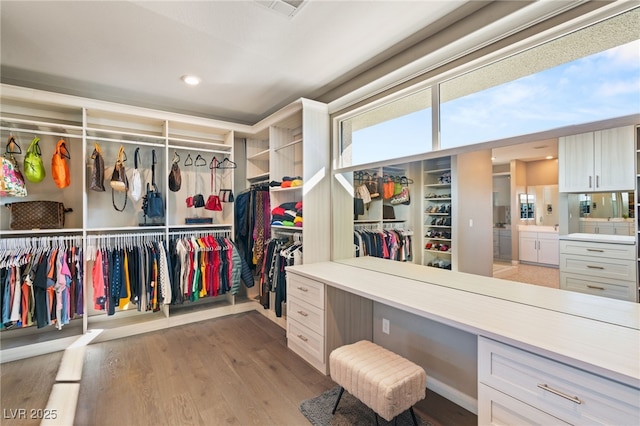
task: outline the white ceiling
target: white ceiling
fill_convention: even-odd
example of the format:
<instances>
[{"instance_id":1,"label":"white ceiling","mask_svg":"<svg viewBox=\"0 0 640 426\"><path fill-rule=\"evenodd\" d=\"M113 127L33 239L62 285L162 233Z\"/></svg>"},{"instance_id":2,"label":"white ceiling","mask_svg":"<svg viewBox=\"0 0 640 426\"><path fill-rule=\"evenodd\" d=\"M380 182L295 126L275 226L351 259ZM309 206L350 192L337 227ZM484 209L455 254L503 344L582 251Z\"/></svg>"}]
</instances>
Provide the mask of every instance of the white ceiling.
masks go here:
<instances>
[{"instance_id":1,"label":"white ceiling","mask_svg":"<svg viewBox=\"0 0 640 426\"><path fill-rule=\"evenodd\" d=\"M456 0L440 1L341 1L307 0L292 18L263 6L273 1L12 1L2 0L0 4L2 82L70 94L251 124L300 97L316 97L333 89L350 77L407 47L402 42L465 4L467 14L486 3ZM203 79L199 87L188 87L179 78L185 74L195 74Z\"/></svg>"}]
</instances>

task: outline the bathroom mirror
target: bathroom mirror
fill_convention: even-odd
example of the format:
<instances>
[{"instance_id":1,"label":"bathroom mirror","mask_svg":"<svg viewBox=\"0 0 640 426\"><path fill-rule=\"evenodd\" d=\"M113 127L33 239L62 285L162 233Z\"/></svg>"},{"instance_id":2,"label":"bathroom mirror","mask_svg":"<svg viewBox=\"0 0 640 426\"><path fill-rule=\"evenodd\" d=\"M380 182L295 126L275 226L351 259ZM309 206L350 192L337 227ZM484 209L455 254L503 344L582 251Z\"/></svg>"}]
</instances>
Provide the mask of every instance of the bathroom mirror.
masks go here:
<instances>
[{"instance_id":1,"label":"bathroom mirror","mask_svg":"<svg viewBox=\"0 0 640 426\"><path fill-rule=\"evenodd\" d=\"M630 205L630 200L633 201L634 193L624 192L614 192L612 193L591 193L569 194L568 200L571 211L579 210L579 216L583 218L600 218L604 219L615 218L628 218L633 215L633 204Z\"/></svg>"}]
</instances>

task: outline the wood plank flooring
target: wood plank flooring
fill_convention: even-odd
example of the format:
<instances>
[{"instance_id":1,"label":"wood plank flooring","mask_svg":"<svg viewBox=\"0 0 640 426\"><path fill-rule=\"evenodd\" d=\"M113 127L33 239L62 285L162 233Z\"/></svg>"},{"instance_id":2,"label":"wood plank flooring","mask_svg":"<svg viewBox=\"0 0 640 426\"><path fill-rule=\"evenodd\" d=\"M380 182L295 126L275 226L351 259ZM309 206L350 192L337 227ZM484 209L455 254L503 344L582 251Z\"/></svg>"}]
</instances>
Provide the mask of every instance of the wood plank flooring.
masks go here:
<instances>
[{"instance_id":1,"label":"wood plank flooring","mask_svg":"<svg viewBox=\"0 0 640 426\"><path fill-rule=\"evenodd\" d=\"M298 408L301 401L315 396L335 386L330 378L321 374L286 347L285 331L258 312L254 311L140 335L89 345L86 350L82 377L74 424L81 425L305 425L309 424ZM1 374L2 408L45 408L62 354L57 353L3 364ZM477 424L476 416L429 391L426 400L416 405L416 411L435 426ZM40 421L3 419L2 425L35 425Z\"/></svg>"}]
</instances>

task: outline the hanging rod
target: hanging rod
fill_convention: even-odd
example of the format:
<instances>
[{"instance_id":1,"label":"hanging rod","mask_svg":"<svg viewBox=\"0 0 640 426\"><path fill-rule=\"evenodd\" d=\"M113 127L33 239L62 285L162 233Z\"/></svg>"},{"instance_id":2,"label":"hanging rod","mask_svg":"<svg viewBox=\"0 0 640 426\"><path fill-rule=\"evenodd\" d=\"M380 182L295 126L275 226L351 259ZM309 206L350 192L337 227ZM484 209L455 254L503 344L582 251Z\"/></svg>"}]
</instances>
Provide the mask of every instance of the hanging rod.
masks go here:
<instances>
[{"instance_id":1,"label":"hanging rod","mask_svg":"<svg viewBox=\"0 0 640 426\"><path fill-rule=\"evenodd\" d=\"M57 132L53 132L37 130L18 129L7 127L1 126L0 130L7 131L12 134L21 133L19 134L37 135L41 135L54 136L63 138L74 139L82 139L82 134L72 134Z\"/></svg>"}]
</instances>

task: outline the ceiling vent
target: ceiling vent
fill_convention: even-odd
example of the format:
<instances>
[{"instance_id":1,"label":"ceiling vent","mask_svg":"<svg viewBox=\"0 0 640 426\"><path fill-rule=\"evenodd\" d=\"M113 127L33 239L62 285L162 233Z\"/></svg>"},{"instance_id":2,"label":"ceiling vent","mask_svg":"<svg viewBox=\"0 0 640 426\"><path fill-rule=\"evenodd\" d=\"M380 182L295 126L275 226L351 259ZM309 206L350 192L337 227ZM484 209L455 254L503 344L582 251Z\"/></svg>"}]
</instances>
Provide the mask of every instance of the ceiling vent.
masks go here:
<instances>
[{"instance_id":1,"label":"ceiling vent","mask_svg":"<svg viewBox=\"0 0 640 426\"><path fill-rule=\"evenodd\" d=\"M306 0L254 0L259 4L280 14L289 18L291 18L301 9L304 4L306 4Z\"/></svg>"}]
</instances>

